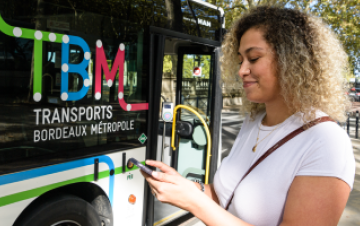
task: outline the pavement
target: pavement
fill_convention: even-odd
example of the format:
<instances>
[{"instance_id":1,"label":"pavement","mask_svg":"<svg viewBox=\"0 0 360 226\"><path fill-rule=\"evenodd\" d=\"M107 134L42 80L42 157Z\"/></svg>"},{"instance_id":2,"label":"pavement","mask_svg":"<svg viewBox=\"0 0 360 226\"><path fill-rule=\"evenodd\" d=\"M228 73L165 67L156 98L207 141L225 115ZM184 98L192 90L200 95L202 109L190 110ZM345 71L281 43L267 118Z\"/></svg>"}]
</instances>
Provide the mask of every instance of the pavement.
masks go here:
<instances>
[{"instance_id":1,"label":"pavement","mask_svg":"<svg viewBox=\"0 0 360 226\"><path fill-rule=\"evenodd\" d=\"M360 226L360 138L358 139L355 138L355 125L354 127L355 122L352 122L350 128L350 137L353 147L354 155L356 163L356 168L354 185L353 189L350 194L347 204L338 224L338 226ZM226 117L235 117L238 119L237 113L239 112L239 106L234 106L224 106L222 111L223 115L223 127L227 126L226 125L226 121L230 121L231 119ZM198 219L194 217L178 225L180 226L206 226ZM228 131L232 133L228 135L232 135L235 131ZM225 129L225 133L230 128L230 127ZM354 109L360 111L360 103L359 104L359 109ZM344 125L344 129L346 128ZM359 134L360 137L360 131Z\"/></svg>"},{"instance_id":2,"label":"pavement","mask_svg":"<svg viewBox=\"0 0 360 226\"><path fill-rule=\"evenodd\" d=\"M360 102L352 102L352 106L350 112L355 113L357 111L359 111L360 113Z\"/></svg>"},{"instance_id":3,"label":"pavement","mask_svg":"<svg viewBox=\"0 0 360 226\"><path fill-rule=\"evenodd\" d=\"M194 217L178 225L181 226L205 226L205 224L198 219Z\"/></svg>"},{"instance_id":4,"label":"pavement","mask_svg":"<svg viewBox=\"0 0 360 226\"><path fill-rule=\"evenodd\" d=\"M239 112L240 108L240 105L229 105L227 106L223 106L222 113L227 112Z\"/></svg>"}]
</instances>

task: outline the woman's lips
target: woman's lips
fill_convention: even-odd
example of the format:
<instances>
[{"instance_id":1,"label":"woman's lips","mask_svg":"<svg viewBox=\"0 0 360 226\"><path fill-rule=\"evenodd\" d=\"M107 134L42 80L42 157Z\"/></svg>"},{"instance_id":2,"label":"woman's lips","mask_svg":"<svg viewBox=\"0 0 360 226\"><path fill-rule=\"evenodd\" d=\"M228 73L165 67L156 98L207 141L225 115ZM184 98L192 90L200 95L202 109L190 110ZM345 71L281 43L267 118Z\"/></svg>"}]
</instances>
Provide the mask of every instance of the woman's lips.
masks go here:
<instances>
[{"instance_id":1,"label":"woman's lips","mask_svg":"<svg viewBox=\"0 0 360 226\"><path fill-rule=\"evenodd\" d=\"M258 83L256 82L243 82L243 86L244 88L249 87L252 85Z\"/></svg>"}]
</instances>

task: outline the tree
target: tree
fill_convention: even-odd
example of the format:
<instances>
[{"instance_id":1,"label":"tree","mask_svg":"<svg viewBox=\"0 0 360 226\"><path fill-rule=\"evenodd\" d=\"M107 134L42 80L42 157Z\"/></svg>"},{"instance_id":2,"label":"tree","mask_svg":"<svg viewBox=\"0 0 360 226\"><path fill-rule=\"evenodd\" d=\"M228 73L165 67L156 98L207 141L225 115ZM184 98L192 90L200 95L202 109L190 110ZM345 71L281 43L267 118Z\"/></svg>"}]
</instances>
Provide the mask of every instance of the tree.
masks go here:
<instances>
[{"instance_id":1,"label":"tree","mask_svg":"<svg viewBox=\"0 0 360 226\"><path fill-rule=\"evenodd\" d=\"M274 5L283 7L299 9L306 12L309 12L324 19L338 36L338 37L342 42L345 50L349 56L349 63L352 76L356 75L360 76L360 4L360 0L305 0L301 1L295 0L206 0L209 2L223 8L225 13L225 23L226 28L229 28L234 20L238 18L251 8L260 5Z\"/></svg>"}]
</instances>

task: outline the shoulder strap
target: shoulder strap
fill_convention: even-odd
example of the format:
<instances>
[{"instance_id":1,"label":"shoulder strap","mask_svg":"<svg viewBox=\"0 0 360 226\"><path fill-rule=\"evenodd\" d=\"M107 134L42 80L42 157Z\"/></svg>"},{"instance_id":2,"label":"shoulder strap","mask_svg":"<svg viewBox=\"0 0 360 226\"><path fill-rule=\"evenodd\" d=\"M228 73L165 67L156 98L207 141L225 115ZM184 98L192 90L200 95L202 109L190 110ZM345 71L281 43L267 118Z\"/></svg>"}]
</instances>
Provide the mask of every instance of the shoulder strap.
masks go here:
<instances>
[{"instance_id":1,"label":"shoulder strap","mask_svg":"<svg viewBox=\"0 0 360 226\"><path fill-rule=\"evenodd\" d=\"M330 118L331 117L325 116L327 117L322 117L310 122L303 126L295 130L279 141L269 149L253 164L238 183L235 188L225 208L227 211L228 209L234 196L235 191L241 182L254 168L268 156L274 152L277 149L290 140L304 131L305 131L305 127L307 129L312 127L322 122L331 121L335 121Z\"/></svg>"}]
</instances>

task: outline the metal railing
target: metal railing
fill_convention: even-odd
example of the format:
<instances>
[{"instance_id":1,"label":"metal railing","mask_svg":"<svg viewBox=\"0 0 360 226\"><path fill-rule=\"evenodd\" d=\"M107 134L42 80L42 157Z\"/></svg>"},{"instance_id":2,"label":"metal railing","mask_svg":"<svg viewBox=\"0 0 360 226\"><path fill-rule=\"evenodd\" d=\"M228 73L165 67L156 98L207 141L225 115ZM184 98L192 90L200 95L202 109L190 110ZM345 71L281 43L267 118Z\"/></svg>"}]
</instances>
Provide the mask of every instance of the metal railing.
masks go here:
<instances>
[{"instance_id":1,"label":"metal railing","mask_svg":"<svg viewBox=\"0 0 360 226\"><path fill-rule=\"evenodd\" d=\"M197 109L199 109L206 114L208 113L207 111L208 101L208 97L206 96L193 96L187 95L184 99L184 100L183 104L186 105L194 107Z\"/></svg>"},{"instance_id":2,"label":"metal railing","mask_svg":"<svg viewBox=\"0 0 360 226\"><path fill-rule=\"evenodd\" d=\"M354 136L357 140L359 137L359 132L358 134L359 128L359 111L356 111L355 113L355 117L351 115L353 115L354 114L347 113L348 117L344 127L346 127L347 134L350 136L354 135L349 131L354 131L349 129L352 127L355 127L355 132ZM353 126L354 122L352 121L355 121L355 126Z\"/></svg>"}]
</instances>

